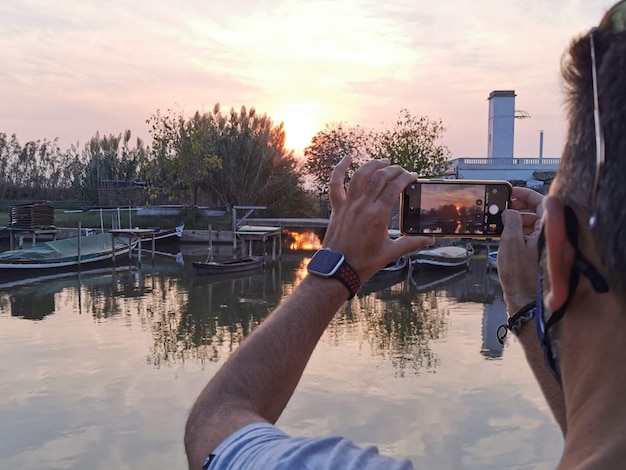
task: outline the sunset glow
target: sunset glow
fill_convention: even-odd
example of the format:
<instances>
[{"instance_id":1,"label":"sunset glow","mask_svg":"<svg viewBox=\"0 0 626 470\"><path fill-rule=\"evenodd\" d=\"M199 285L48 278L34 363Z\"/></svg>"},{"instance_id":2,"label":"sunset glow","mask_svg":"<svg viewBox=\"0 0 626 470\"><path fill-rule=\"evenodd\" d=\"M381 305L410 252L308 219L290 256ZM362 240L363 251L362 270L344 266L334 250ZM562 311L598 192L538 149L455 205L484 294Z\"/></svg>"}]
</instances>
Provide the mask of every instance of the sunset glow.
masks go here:
<instances>
[{"instance_id":1,"label":"sunset glow","mask_svg":"<svg viewBox=\"0 0 626 470\"><path fill-rule=\"evenodd\" d=\"M289 105L270 115L275 116L276 123L284 122L286 137L286 141L285 146L290 150L294 150L295 155L302 156L304 148L310 145L312 137L318 132L320 125L318 122L315 108L313 106L299 105Z\"/></svg>"},{"instance_id":2,"label":"sunset glow","mask_svg":"<svg viewBox=\"0 0 626 470\"><path fill-rule=\"evenodd\" d=\"M469 4L460 0L430 4L401 0L380 3L355 0L270 1L225 3L190 0L180 5L158 0L149 3L111 0L104 11L100 4L80 1L6 0L0 7L4 28L0 28L0 46L3 50L0 122L0 132L15 133L20 141L59 138L59 145L65 149L78 141L81 146L97 132L115 135L127 129L150 143L146 120L158 110L174 109L188 116L220 103L223 109L247 107L267 114L277 124L284 121L288 148L300 155L313 135L329 123L343 122L372 129L387 128L403 108L414 114L442 120L447 130L443 141L454 157L485 156L487 148L487 97L492 90L511 89L517 92L516 107L527 111L531 118L516 122L515 153L517 157L538 156L540 130L544 131L544 157L559 156L564 144L565 129L559 73L561 57L571 38L595 25L612 1L548 2L541 0L514 3L491 0Z\"/></svg>"}]
</instances>

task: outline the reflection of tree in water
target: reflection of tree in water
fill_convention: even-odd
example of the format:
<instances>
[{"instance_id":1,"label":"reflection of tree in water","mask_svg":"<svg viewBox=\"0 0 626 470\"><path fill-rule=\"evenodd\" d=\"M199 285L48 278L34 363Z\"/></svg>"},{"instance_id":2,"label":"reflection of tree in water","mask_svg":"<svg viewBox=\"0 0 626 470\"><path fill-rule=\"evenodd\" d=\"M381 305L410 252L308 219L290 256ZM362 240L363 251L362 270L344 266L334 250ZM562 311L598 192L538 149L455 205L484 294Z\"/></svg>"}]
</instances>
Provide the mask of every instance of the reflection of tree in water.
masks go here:
<instances>
[{"instance_id":1,"label":"reflection of tree in water","mask_svg":"<svg viewBox=\"0 0 626 470\"><path fill-rule=\"evenodd\" d=\"M186 291L188 295L185 303L168 316L162 311L152 311L149 316L154 342L147 361L156 367L171 366L191 360L202 362L208 361L215 362L234 351L244 338L252 332L279 302L281 298L281 284L293 284L295 267L286 263L279 267L272 267L257 275L212 283L210 278L199 276L192 277Z\"/></svg>"},{"instance_id":2,"label":"reflection of tree in water","mask_svg":"<svg viewBox=\"0 0 626 470\"><path fill-rule=\"evenodd\" d=\"M373 294L352 302L343 319L335 320L329 328L329 333L335 341L339 341L346 328L360 328L363 340L371 346L372 353L391 360L398 376L404 376L408 368L418 375L422 370L433 371L440 361L430 348L430 341L442 338L445 334L447 325L446 321L447 311L440 305L441 296L434 292L416 294L410 291L404 292L390 290L379 296ZM399 289L400 284L393 287Z\"/></svg>"},{"instance_id":3,"label":"reflection of tree in water","mask_svg":"<svg viewBox=\"0 0 626 470\"><path fill-rule=\"evenodd\" d=\"M230 354L263 320L278 304L283 297L291 293L305 274L305 263L283 263L278 273L267 270L260 275L214 283L210 283L207 278L193 277L191 285L184 286L187 294L186 303L176 308L157 306L139 311L143 322L152 332L153 341L147 361L155 367L171 366L191 360L216 362ZM436 293L416 294L397 285L383 292L352 301L330 325L326 337L339 346L343 335L349 334L362 337L371 347L373 354L391 360L399 375L403 376L408 368L417 373L423 370L434 370L439 360L429 348L429 340L441 338L445 333L446 313L441 306L441 295ZM162 296L169 290L167 297L172 297L172 291L164 286L154 290Z\"/></svg>"}]
</instances>

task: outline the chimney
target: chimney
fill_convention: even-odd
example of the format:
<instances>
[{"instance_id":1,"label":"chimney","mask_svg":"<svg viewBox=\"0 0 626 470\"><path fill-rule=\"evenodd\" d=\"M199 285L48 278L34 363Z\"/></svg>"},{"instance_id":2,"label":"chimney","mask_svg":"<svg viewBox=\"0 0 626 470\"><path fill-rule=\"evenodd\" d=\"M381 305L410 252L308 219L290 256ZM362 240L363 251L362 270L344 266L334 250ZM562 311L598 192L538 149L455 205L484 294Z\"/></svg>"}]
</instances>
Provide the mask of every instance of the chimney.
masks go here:
<instances>
[{"instance_id":1,"label":"chimney","mask_svg":"<svg viewBox=\"0 0 626 470\"><path fill-rule=\"evenodd\" d=\"M515 100L516 95L514 90L501 90L499 91L492 91L488 97L489 105L488 140L488 158L505 159L513 159L514 143Z\"/></svg>"}]
</instances>

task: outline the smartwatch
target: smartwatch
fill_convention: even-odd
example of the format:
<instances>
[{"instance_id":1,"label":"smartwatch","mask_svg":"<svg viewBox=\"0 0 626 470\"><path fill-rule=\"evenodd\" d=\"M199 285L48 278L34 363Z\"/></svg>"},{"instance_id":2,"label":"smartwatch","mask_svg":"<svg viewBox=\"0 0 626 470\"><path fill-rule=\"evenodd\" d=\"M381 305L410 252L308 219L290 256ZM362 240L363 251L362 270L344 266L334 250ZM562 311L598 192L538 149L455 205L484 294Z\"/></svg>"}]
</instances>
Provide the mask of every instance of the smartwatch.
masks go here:
<instances>
[{"instance_id":1,"label":"smartwatch","mask_svg":"<svg viewBox=\"0 0 626 470\"><path fill-rule=\"evenodd\" d=\"M349 299L353 298L361 287L361 282L357 274L351 266L346 261L342 253L326 248L315 252L307 267L308 273L318 276L325 277L331 277L340 280L349 291Z\"/></svg>"}]
</instances>

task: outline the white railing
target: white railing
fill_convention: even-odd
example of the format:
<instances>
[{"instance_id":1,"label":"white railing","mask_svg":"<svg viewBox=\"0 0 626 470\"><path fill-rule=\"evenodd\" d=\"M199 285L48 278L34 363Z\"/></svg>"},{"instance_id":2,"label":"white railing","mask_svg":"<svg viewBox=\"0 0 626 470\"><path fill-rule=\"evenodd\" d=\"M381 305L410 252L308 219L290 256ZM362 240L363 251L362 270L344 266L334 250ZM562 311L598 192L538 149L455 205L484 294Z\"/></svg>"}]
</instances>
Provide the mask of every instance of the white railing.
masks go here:
<instances>
[{"instance_id":1,"label":"white railing","mask_svg":"<svg viewBox=\"0 0 626 470\"><path fill-rule=\"evenodd\" d=\"M478 165L481 166L498 166L502 165L511 166L546 166L555 167L559 165L561 158L514 158L510 159L500 158L459 158L452 161L454 163L460 166Z\"/></svg>"}]
</instances>

